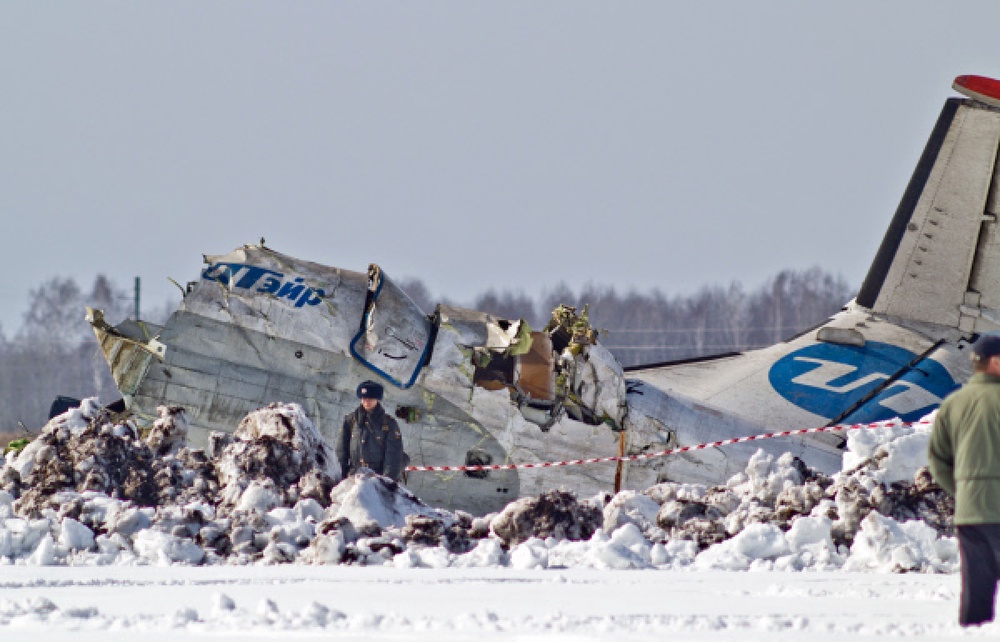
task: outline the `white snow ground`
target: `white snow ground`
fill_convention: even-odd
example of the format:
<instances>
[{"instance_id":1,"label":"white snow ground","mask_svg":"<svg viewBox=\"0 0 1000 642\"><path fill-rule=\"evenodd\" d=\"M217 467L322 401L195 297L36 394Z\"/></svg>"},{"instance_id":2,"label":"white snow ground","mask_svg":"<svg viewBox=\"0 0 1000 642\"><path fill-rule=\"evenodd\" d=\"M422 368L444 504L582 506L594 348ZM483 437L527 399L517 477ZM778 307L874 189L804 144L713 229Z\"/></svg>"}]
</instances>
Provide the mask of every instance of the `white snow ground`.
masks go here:
<instances>
[{"instance_id":1,"label":"white snow ground","mask_svg":"<svg viewBox=\"0 0 1000 642\"><path fill-rule=\"evenodd\" d=\"M701 641L806 640L813 642L873 639L887 637L932 641L958 637L1000 639L1000 624L965 631L956 624L959 577L954 574L885 574L834 572L758 572L570 569L522 571L507 568L449 569L288 565L233 567L47 567L7 566L0 569L0 636L6 641L59 637L77 640L196 640L209 638L400 640L697 640Z\"/></svg>"},{"instance_id":2,"label":"white snow ground","mask_svg":"<svg viewBox=\"0 0 1000 642\"><path fill-rule=\"evenodd\" d=\"M752 521L752 512L781 493L796 501L809 498L789 456L774 460L762 453L722 491L732 536L701 551L690 539L663 540L655 525L680 513L685 501L707 492L702 487L660 485L643 494L623 490L604 507L602 528L584 542L532 537L504 552L496 533L476 541L471 551L454 554L442 545L423 545L398 530L402 514L435 514L400 490L379 492L377 475L351 477L333 490L327 511L311 498L277 509L278 492L255 480L239 485L231 505L257 515L254 522L270 544L259 554L211 558L188 536L186 518L228 508L197 504L111 511L117 501L99 493L67 492L60 501L83 501L81 519L99 522L111 536L96 537L89 528L49 506L37 520L14 516L14 496L0 491L0 640L71 638L75 640L161 640L223 638L322 638L368 640L802 640L813 642L900 637L916 640L939 640L955 637L1000 638L1000 624L965 631L956 625L959 585L956 542L928 524L941 510L901 522L872 510L862 520L853 501L885 482L908 479L923 464L929 427L893 427L851 435L845 467L842 492L794 513L787 532L772 523ZM375 520L399 549L375 548L376 536L353 541L356 564L343 563L346 531L318 529L343 517L358 525ZM833 543L835 524L828 515L835 506L839 521L859 520L851 546ZM21 465L45 463L41 439L8 462L7 473Z\"/></svg>"}]
</instances>

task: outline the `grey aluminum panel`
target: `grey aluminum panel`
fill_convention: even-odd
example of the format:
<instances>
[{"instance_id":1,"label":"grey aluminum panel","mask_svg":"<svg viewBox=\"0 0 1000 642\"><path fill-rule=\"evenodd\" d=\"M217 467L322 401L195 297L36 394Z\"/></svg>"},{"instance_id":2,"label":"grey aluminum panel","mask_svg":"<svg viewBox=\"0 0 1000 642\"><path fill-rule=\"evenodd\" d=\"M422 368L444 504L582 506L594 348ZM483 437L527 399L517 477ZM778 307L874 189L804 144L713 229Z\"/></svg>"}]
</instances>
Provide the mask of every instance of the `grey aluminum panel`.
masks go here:
<instances>
[{"instance_id":1,"label":"grey aluminum panel","mask_svg":"<svg viewBox=\"0 0 1000 642\"><path fill-rule=\"evenodd\" d=\"M268 380L265 396L272 399L279 399L287 397L289 395L299 398L307 396L306 387L316 388L315 384L296 377L275 373L270 373Z\"/></svg>"},{"instance_id":2,"label":"grey aluminum panel","mask_svg":"<svg viewBox=\"0 0 1000 642\"><path fill-rule=\"evenodd\" d=\"M220 370L221 377L235 380L254 385L262 388L267 385L269 378L269 374L267 370L250 366L244 366L238 363L234 363L230 361L223 361L224 364Z\"/></svg>"},{"instance_id":3,"label":"grey aluminum panel","mask_svg":"<svg viewBox=\"0 0 1000 642\"><path fill-rule=\"evenodd\" d=\"M170 374L170 383L167 385L183 386L203 391L207 393L215 392L217 388L217 383L221 380L217 375L207 374L197 371L170 366L167 370Z\"/></svg>"},{"instance_id":4,"label":"grey aluminum panel","mask_svg":"<svg viewBox=\"0 0 1000 642\"><path fill-rule=\"evenodd\" d=\"M997 217L1000 212L1000 165L994 171L993 183L987 205L987 213L981 229L969 290L978 295L978 301L970 300L966 304L977 304L982 316L977 321L975 331L980 332L995 332L1000 330L1000 225L997 221Z\"/></svg>"},{"instance_id":5,"label":"grey aluminum panel","mask_svg":"<svg viewBox=\"0 0 1000 642\"><path fill-rule=\"evenodd\" d=\"M968 285L980 227L994 168L1000 136L1000 112L970 105L962 105L957 112L927 183L899 245L896 256L873 307L874 311L894 316L954 327L958 327Z\"/></svg>"},{"instance_id":6,"label":"grey aluminum panel","mask_svg":"<svg viewBox=\"0 0 1000 642\"><path fill-rule=\"evenodd\" d=\"M209 407L210 401L215 395L211 392L169 382L165 387L163 402L183 406L187 411L190 420L196 424L201 420L202 410ZM155 409L146 409L147 414L152 415Z\"/></svg>"},{"instance_id":7,"label":"grey aluminum panel","mask_svg":"<svg viewBox=\"0 0 1000 642\"><path fill-rule=\"evenodd\" d=\"M215 376L219 374L221 362L216 357L192 352L188 350L175 349L167 352L165 362L170 366L176 366L185 370L204 373Z\"/></svg>"},{"instance_id":8,"label":"grey aluminum panel","mask_svg":"<svg viewBox=\"0 0 1000 642\"><path fill-rule=\"evenodd\" d=\"M219 377L216 389L216 395L234 397L254 403L259 407L263 403L264 399L265 386L251 382L225 377Z\"/></svg>"},{"instance_id":9,"label":"grey aluminum panel","mask_svg":"<svg viewBox=\"0 0 1000 642\"><path fill-rule=\"evenodd\" d=\"M240 422L233 423L233 417L243 417L261 407L261 402L248 400L221 394L216 394L211 396L206 418L210 422L232 426L231 432Z\"/></svg>"}]
</instances>

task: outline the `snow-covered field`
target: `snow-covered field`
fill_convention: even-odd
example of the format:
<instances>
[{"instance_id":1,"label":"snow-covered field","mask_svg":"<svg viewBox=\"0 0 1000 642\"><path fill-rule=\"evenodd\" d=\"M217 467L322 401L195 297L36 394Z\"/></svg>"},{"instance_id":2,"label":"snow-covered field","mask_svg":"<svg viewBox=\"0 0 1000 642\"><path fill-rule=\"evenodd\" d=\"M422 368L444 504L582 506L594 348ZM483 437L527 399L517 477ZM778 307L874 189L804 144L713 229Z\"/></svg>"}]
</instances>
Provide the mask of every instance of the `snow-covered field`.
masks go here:
<instances>
[{"instance_id":1,"label":"snow-covered field","mask_svg":"<svg viewBox=\"0 0 1000 642\"><path fill-rule=\"evenodd\" d=\"M374 640L692 640L725 641L777 640L840 641L888 637L930 641L956 637L1000 638L1000 624L967 631L957 626L958 575L827 572L759 572L567 569L526 571L503 568L469 569L399 569L387 567L285 566L235 567L3 567L0 572L0 640L17 640L64 635L75 640L160 640L224 638L320 638Z\"/></svg>"},{"instance_id":2,"label":"snow-covered field","mask_svg":"<svg viewBox=\"0 0 1000 642\"><path fill-rule=\"evenodd\" d=\"M908 426L896 422L850 435L843 471L831 477L819 474L792 457L757 454L742 473L717 487L670 483L581 499L559 490L517 500L498 513L478 517L432 508L392 481L368 471L340 480L317 433L298 405L274 405L249 415L233 436L221 436L208 453L184 448L185 419L180 409L164 408L150 435L140 439L131 425L109 423L92 402L51 421L39 438L0 465L0 640L61 636L92 640L245 637L326 637L350 639L765 640L849 640L889 636L931 641L951 637L1000 637L1000 625L965 632L957 626L958 554L949 519L954 506L923 469L930 423Z\"/></svg>"}]
</instances>

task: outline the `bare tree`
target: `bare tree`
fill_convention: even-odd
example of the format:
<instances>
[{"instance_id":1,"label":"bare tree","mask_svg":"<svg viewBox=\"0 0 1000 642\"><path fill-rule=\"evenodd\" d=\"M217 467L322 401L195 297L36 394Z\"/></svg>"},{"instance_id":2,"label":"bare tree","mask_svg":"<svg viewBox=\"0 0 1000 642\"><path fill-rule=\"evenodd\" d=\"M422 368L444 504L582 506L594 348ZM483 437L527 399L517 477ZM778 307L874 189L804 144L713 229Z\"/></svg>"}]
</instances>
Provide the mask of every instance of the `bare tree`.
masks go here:
<instances>
[{"instance_id":1,"label":"bare tree","mask_svg":"<svg viewBox=\"0 0 1000 642\"><path fill-rule=\"evenodd\" d=\"M82 321L84 317L84 306L82 293L76 281L71 278L54 277L37 288L31 290L29 296L29 307L23 318L23 323L16 337L19 346L31 346L34 350L44 352L59 352L67 348L75 348L85 341L90 331Z\"/></svg>"},{"instance_id":2,"label":"bare tree","mask_svg":"<svg viewBox=\"0 0 1000 642\"><path fill-rule=\"evenodd\" d=\"M398 285L421 310L426 314L430 314L434 311L436 304L429 290L421 279L414 278L409 278L398 281Z\"/></svg>"},{"instance_id":3,"label":"bare tree","mask_svg":"<svg viewBox=\"0 0 1000 642\"><path fill-rule=\"evenodd\" d=\"M85 306L104 308L112 322L127 315L128 293L117 288L106 276L97 276L92 290L85 295L73 278L52 278L30 292L28 309L13 342L3 343L0 348L0 430L9 428L21 422L30 427L39 427L47 418L49 406L56 397L62 395L78 398L97 395L103 402L113 401L117 392L92 330L85 320Z\"/></svg>"}]
</instances>

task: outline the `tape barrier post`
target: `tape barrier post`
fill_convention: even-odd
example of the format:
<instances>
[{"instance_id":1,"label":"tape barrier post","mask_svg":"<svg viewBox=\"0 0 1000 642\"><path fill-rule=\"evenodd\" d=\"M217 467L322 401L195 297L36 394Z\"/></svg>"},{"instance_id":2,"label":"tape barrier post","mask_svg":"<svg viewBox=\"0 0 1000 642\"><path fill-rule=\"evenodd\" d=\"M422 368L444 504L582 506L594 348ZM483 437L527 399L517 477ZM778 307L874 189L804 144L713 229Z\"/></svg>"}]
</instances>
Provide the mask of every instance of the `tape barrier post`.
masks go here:
<instances>
[{"instance_id":1,"label":"tape barrier post","mask_svg":"<svg viewBox=\"0 0 1000 642\"><path fill-rule=\"evenodd\" d=\"M447 466L412 466L405 468L406 472L438 472L508 470L541 468L643 460L667 456L684 452L688 452L766 439L830 432L870 429L880 429L924 425L932 422L922 420L915 422L899 422L890 420L865 424L839 425L760 434L681 447L663 451L634 455L560 461L538 462L518 464Z\"/></svg>"}]
</instances>

